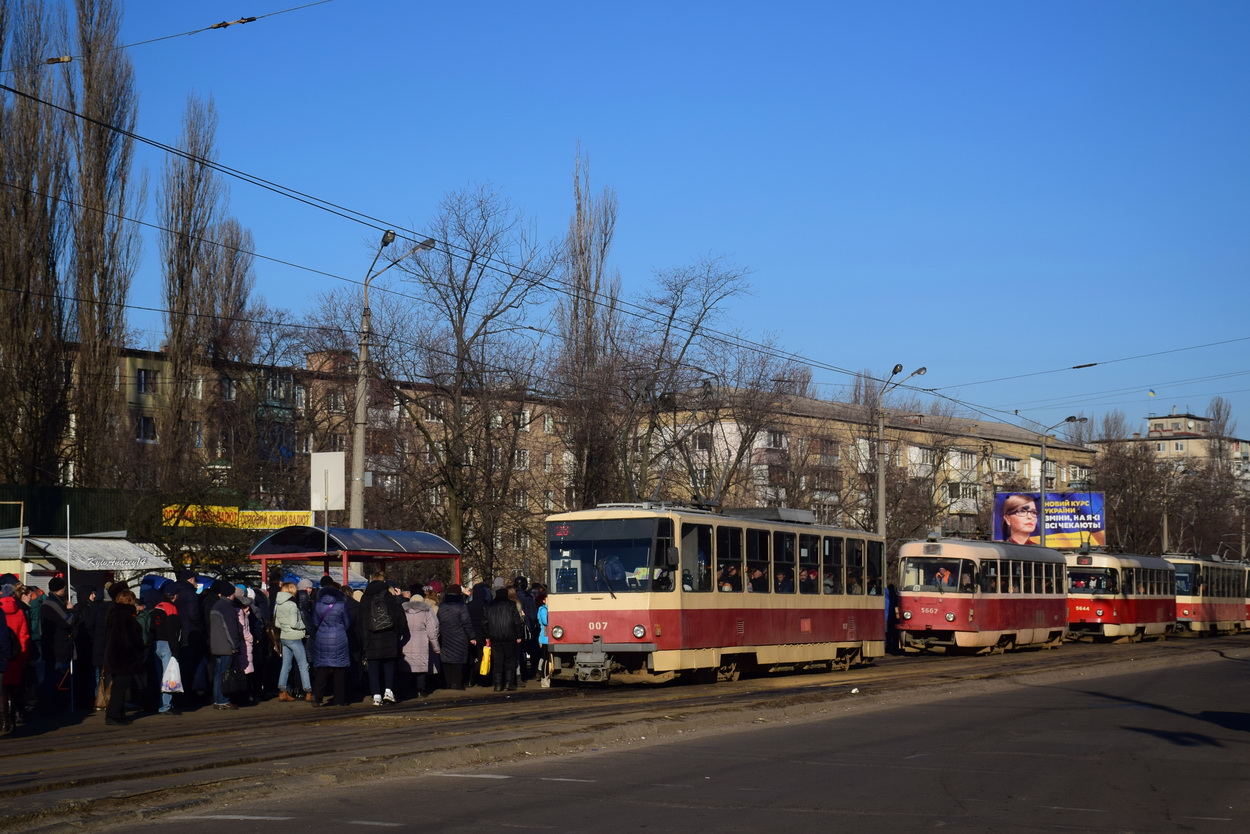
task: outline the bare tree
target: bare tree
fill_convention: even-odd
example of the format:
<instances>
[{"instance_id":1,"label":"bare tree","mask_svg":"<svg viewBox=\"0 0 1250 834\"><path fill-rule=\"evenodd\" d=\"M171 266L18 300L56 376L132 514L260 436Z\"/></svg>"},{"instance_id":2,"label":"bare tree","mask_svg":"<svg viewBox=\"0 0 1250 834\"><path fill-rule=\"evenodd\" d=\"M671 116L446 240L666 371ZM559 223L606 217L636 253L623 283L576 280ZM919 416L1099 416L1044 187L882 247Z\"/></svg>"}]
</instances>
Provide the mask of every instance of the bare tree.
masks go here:
<instances>
[{"instance_id":1,"label":"bare tree","mask_svg":"<svg viewBox=\"0 0 1250 834\"><path fill-rule=\"evenodd\" d=\"M399 264L406 277L402 307L381 312L373 352L377 375L389 388L384 408L398 408L422 445L405 456L406 495L428 499L409 506L428 515L429 525L465 551L467 564L480 576L493 576L502 568L501 556L516 540L518 518L532 525L533 512L511 501L532 464L522 436L528 429L526 413L539 346L525 338L527 313L545 297L544 283L554 261L546 247L534 242L521 214L491 189L480 187L445 196L429 228L439 245L432 251L417 252Z\"/></svg>"},{"instance_id":2,"label":"bare tree","mask_svg":"<svg viewBox=\"0 0 1250 834\"><path fill-rule=\"evenodd\" d=\"M119 48L120 4L111 0L74 0L75 24L73 39L79 59L66 66L65 81L70 108L82 117L69 120L74 166L73 254L70 263L74 310L71 337L76 343L76 383L70 395L76 420L70 453L78 483L87 486L116 486L135 442L115 418L124 408L123 389L112 380L126 339L125 303L139 254L140 242L136 227L126 218L141 215L145 184L132 185L134 130L138 111L132 67L125 50Z\"/></svg>"},{"instance_id":3,"label":"bare tree","mask_svg":"<svg viewBox=\"0 0 1250 834\"><path fill-rule=\"evenodd\" d=\"M6 392L6 407L0 410L0 478L11 484L53 484L61 477L60 464L68 425L67 380L64 363L67 328L61 263L70 225L65 198L68 187L68 157L65 121L51 104L65 105L63 92L43 62L51 52L47 14L43 2L31 0L14 8L0 3L0 64L15 69L7 80L16 93L0 93L0 315L5 324L0 340L0 388Z\"/></svg>"},{"instance_id":4,"label":"bare tree","mask_svg":"<svg viewBox=\"0 0 1250 834\"><path fill-rule=\"evenodd\" d=\"M614 191L607 187L597 196L591 194L589 160L580 153L575 163L573 180L574 208L559 267L566 293L556 308L561 341L554 375L560 382L559 392L564 408L562 436L572 460L571 491L578 507L587 507L620 496L621 488L617 452L618 427L612 396L621 385L622 361L619 351L621 329L619 318L620 274L608 270L607 264L617 216L617 199Z\"/></svg>"}]
</instances>

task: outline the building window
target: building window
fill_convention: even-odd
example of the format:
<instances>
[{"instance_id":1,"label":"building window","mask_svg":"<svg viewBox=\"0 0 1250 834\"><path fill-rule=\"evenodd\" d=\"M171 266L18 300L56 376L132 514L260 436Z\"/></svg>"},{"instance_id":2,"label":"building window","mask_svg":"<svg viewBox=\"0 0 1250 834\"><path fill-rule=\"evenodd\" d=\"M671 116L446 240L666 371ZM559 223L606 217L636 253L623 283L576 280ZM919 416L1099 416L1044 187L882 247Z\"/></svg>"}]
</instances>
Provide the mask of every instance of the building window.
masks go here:
<instances>
[{"instance_id":1,"label":"building window","mask_svg":"<svg viewBox=\"0 0 1250 834\"><path fill-rule=\"evenodd\" d=\"M494 429L501 429L503 426L503 414L497 410L493 410L490 416L490 427Z\"/></svg>"},{"instance_id":2,"label":"building window","mask_svg":"<svg viewBox=\"0 0 1250 834\"><path fill-rule=\"evenodd\" d=\"M530 455L529 450L521 449L514 450L513 463L513 469L519 471L527 471L530 467Z\"/></svg>"},{"instance_id":3,"label":"building window","mask_svg":"<svg viewBox=\"0 0 1250 834\"><path fill-rule=\"evenodd\" d=\"M965 451L960 451L956 453L957 466L962 469L968 470L973 468L976 463L976 457L973 453Z\"/></svg>"},{"instance_id":4,"label":"building window","mask_svg":"<svg viewBox=\"0 0 1250 834\"><path fill-rule=\"evenodd\" d=\"M532 419L532 412L527 409L519 411L519 423L518 427L520 431L529 432Z\"/></svg>"},{"instance_id":5,"label":"building window","mask_svg":"<svg viewBox=\"0 0 1250 834\"><path fill-rule=\"evenodd\" d=\"M554 490L544 490L543 497L543 509L546 511L554 510L555 503L554 494Z\"/></svg>"},{"instance_id":6,"label":"building window","mask_svg":"<svg viewBox=\"0 0 1250 834\"><path fill-rule=\"evenodd\" d=\"M332 413L346 413L346 398L344 392L340 391L331 391L328 395L328 411Z\"/></svg>"},{"instance_id":7,"label":"building window","mask_svg":"<svg viewBox=\"0 0 1250 834\"><path fill-rule=\"evenodd\" d=\"M202 421L190 421L189 425L190 433L192 439L193 447L198 449L203 448Z\"/></svg>"},{"instance_id":8,"label":"building window","mask_svg":"<svg viewBox=\"0 0 1250 834\"><path fill-rule=\"evenodd\" d=\"M554 454L551 452L545 452L543 458L543 472L552 472L554 469Z\"/></svg>"},{"instance_id":9,"label":"building window","mask_svg":"<svg viewBox=\"0 0 1250 834\"><path fill-rule=\"evenodd\" d=\"M543 428L545 433L550 434L555 433L556 425L553 415L549 413L545 413L543 419Z\"/></svg>"},{"instance_id":10,"label":"building window","mask_svg":"<svg viewBox=\"0 0 1250 834\"><path fill-rule=\"evenodd\" d=\"M136 438L139 442L146 443L156 443L157 439L156 422L154 417L150 416L139 416L136 422Z\"/></svg>"},{"instance_id":11,"label":"building window","mask_svg":"<svg viewBox=\"0 0 1250 834\"><path fill-rule=\"evenodd\" d=\"M1185 443L1182 441L1177 441L1174 446L1175 451L1181 452L1185 450Z\"/></svg>"},{"instance_id":12,"label":"building window","mask_svg":"<svg viewBox=\"0 0 1250 834\"><path fill-rule=\"evenodd\" d=\"M917 462L923 465L934 465L936 462L936 453L934 449L930 447L915 447L916 451L916 458Z\"/></svg>"},{"instance_id":13,"label":"building window","mask_svg":"<svg viewBox=\"0 0 1250 834\"><path fill-rule=\"evenodd\" d=\"M425 403L426 418L427 422L438 423L444 422L445 406L445 402L440 399L435 399Z\"/></svg>"},{"instance_id":14,"label":"building window","mask_svg":"<svg viewBox=\"0 0 1250 834\"><path fill-rule=\"evenodd\" d=\"M1161 442L1156 444L1156 452L1165 452L1165 444Z\"/></svg>"},{"instance_id":15,"label":"building window","mask_svg":"<svg viewBox=\"0 0 1250 834\"><path fill-rule=\"evenodd\" d=\"M1016 473L1018 470L1018 461L1014 459L1004 458L995 458L995 471L1002 473Z\"/></svg>"},{"instance_id":16,"label":"building window","mask_svg":"<svg viewBox=\"0 0 1250 834\"><path fill-rule=\"evenodd\" d=\"M522 489L513 490L512 499L513 508L525 510L528 504L528 497L526 491Z\"/></svg>"},{"instance_id":17,"label":"building window","mask_svg":"<svg viewBox=\"0 0 1250 834\"><path fill-rule=\"evenodd\" d=\"M152 395L156 394L159 375L159 371L154 369L139 368L138 371L138 392L143 395Z\"/></svg>"},{"instance_id":18,"label":"building window","mask_svg":"<svg viewBox=\"0 0 1250 834\"><path fill-rule=\"evenodd\" d=\"M222 398L226 401L234 401L237 396L237 384L231 377L223 377L221 381Z\"/></svg>"},{"instance_id":19,"label":"building window","mask_svg":"<svg viewBox=\"0 0 1250 834\"><path fill-rule=\"evenodd\" d=\"M514 548L519 551L528 551L530 542L530 537L522 530L517 530L514 534Z\"/></svg>"},{"instance_id":20,"label":"building window","mask_svg":"<svg viewBox=\"0 0 1250 834\"><path fill-rule=\"evenodd\" d=\"M765 434L765 448L774 449L782 449L786 448L787 436L785 432L780 430L767 430Z\"/></svg>"},{"instance_id":21,"label":"building window","mask_svg":"<svg viewBox=\"0 0 1250 834\"><path fill-rule=\"evenodd\" d=\"M328 439L328 450L334 452L341 452L346 450L346 434L342 433L332 433Z\"/></svg>"},{"instance_id":22,"label":"building window","mask_svg":"<svg viewBox=\"0 0 1250 834\"><path fill-rule=\"evenodd\" d=\"M294 397L295 409L302 412L306 408L307 396L307 389L301 385L297 385L294 390Z\"/></svg>"},{"instance_id":23,"label":"building window","mask_svg":"<svg viewBox=\"0 0 1250 834\"><path fill-rule=\"evenodd\" d=\"M693 447L695 451L708 452L712 450L712 437L710 432L699 432L694 434L693 439Z\"/></svg>"}]
</instances>

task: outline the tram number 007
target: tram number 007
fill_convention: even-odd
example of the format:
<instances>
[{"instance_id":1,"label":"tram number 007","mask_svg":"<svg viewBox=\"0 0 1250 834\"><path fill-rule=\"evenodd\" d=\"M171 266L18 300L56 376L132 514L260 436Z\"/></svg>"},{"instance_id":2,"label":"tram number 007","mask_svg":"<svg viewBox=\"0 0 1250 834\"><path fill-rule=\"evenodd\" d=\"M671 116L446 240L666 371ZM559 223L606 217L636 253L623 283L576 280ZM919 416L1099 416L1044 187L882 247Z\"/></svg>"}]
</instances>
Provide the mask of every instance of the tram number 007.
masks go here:
<instances>
[{"instance_id":1,"label":"tram number 007","mask_svg":"<svg viewBox=\"0 0 1250 834\"><path fill-rule=\"evenodd\" d=\"M592 621L588 623L589 629L593 631L600 630L606 630L609 624L605 621Z\"/></svg>"}]
</instances>

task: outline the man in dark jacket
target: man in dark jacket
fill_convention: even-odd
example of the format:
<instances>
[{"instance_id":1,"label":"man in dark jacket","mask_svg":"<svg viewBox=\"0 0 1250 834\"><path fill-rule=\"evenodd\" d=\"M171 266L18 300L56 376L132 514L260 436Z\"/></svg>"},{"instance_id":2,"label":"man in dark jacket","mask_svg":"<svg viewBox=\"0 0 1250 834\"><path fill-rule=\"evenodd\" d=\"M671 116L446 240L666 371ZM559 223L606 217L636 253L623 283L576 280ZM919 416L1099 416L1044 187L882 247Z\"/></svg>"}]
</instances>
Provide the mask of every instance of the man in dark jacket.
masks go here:
<instances>
[{"instance_id":1,"label":"man in dark jacket","mask_svg":"<svg viewBox=\"0 0 1250 834\"><path fill-rule=\"evenodd\" d=\"M233 594L235 589L231 584L221 579L214 583L214 589L219 598L209 612L209 649L212 661L214 710L232 710L237 708L222 691L222 680L227 670L231 668L240 650L243 638Z\"/></svg>"},{"instance_id":2,"label":"man in dark jacket","mask_svg":"<svg viewBox=\"0 0 1250 834\"><path fill-rule=\"evenodd\" d=\"M524 639L520 647L519 663L520 667L520 678L523 683L535 677L540 656L538 640L538 615L535 599L528 587L528 580L523 576L517 576L514 581L514 588L523 613L525 629Z\"/></svg>"},{"instance_id":3,"label":"man in dark jacket","mask_svg":"<svg viewBox=\"0 0 1250 834\"><path fill-rule=\"evenodd\" d=\"M384 573L375 571L365 589L357 612L356 623L364 657L368 664L368 674L373 706L380 706L383 702L394 703L396 699L393 692L396 660L400 653L400 645L408 636L407 623L400 596L387 584Z\"/></svg>"},{"instance_id":4,"label":"man in dark jacket","mask_svg":"<svg viewBox=\"0 0 1250 834\"><path fill-rule=\"evenodd\" d=\"M195 690L194 686L199 668L207 653L206 636L204 628L204 612L201 606L203 600L194 581L194 574L189 571L183 571L174 585L175 603L180 629L180 639L177 655L183 676L184 690L189 695Z\"/></svg>"},{"instance_id":5,"label":"man in dark jacket","mask_svg":"<svg viewBox=\"0 0 1250 834\"><path fill-rule=\"evenodd\" d=\"M55 576L49 582L46 598L40 610L41 639L40 654L44 662L43 690L41 696L42 703L48 708L64 706L63 700L59 686L69 669L73 655L73 605L68 599L68 588L66 580L60 576Z\"/></svg>"},{"instance_id":6,"label":"man in dark jacket","mask_svg":"<svg viewBox=\"0 0 1250 834\"><path fill-rule=\"evenodd\" d=\"M517 690L516 678L519 646L523 638L524 628L520 613L515 603L510 599L506 587L496 590L495 599L487 606L485 627L491 650L491 671L494 691Z\"/></svg>"}]
</instances>

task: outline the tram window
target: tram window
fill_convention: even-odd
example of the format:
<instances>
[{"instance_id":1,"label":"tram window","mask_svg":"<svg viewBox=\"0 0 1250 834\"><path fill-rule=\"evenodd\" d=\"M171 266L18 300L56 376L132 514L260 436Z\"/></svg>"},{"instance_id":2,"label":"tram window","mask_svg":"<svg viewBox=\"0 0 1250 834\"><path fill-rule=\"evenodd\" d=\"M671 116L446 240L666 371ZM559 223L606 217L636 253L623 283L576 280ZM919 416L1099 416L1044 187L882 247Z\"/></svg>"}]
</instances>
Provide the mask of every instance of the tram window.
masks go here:
<instances>
[{"instance_id":1,"label":"tram window","mask_svg":"<svg viewBox=\"0 0 1250 834\"><path fill-rule=\"evenodd\" d=\"M1012 560L1008 563L1010 571L1009 576L1005 578L1005 586L1002 592L1016 594L1021 593L1021 582L1023 569L1022 562L1018 560Z\"/></svg>"},{"instance_id":2,"label":"tram window","mask_svg":"<svg viewBox=\"0 0 1250 834\"><path fill-rule=\"evenodd\" d=\"M943 594L966 593L973 593L976 587L972 580L975 575L975 565L971 560L926 556L904 558L902 565L902 586L905 591L929 591Z\"/></svg>"},{"instance_id":3,"label":"tram window","mask_svg":"<svg viewBox=\"0 0 1250 834\"><path fill-rule=\"evenodd\" d=\"M774 548L773 559L773 590L777 593L795 593L795 546L796 538L795 534L778 532L773 537Z\"/></svg>"},{"instance_id":4,"label":"tram window","mask_svg":"<svg viewBox=\"0 0 1250 834\"><path fill-rule=\"evenodd\" d=\"M718 590L726 592L739 592L743 591L742 566L742 530L738 528L722 526L717 528L716 535L717 578L716 583Z\"/></svg>"},{"instance_id":5,"label":"tram window","mask_svg":"<svg viewBox=\"0 0 1250 834\"><path fill-rule=\"evenodd\" d=\"M999 571L997 559L983 559L981 562L981 588L986 593L996 593L999 591L998 582Z\"/></svg>"},{"instance_id":6,"label":"tram window","mask_svg":"<svg viewBox=\"0 0 1250 834\"><path fill-rule=\"evenodd\" d=\"M746 587L747 591L760 593L769 591L771 580L769 555L770 535L769 530L749 529L746 532L746 556L747 560L746 573L747 580Z\"/></svg>"},{"instance_id":7,"label":"tram window","mask_svg":"<svg viewBox=\"0 0 1250 834\"><path fill-rule=\"evenodd\" d=\"M1192 594L1194 585L1194 566L1190 565L1176 565L1174 577L1175 583L1175 593L1181 595L1188 595Z\"/></svg>"},{"instance_id":8,"label":"tram window","mask_svg":"<svg viewBox=\"0 0 1250 834\"><path fill-rule=\"evenodd\" d=\"M668 518L660 518L657 522L656 546L653 553L653 564L651 572L651 591L672 591L676 585L674 579L678 570L677 550L673 545L673 521Z\"/></svg>"},{"instance_id":9,"label":"tram window","mask_svg":"<svg viewBox=\"0 0 1250 834\"><path fill-rule=\"evenodd\" d=\"M827 536L823 538L822 569L822 589L825 594L843 594L845 572L844 563L844 538Z\"/></svg>"},{"instance_id":10,"label":"tram window","mask_svg":"<svg viewBox=\"0 0 1250 834\"><path fill-rule=\"evenodd\" d=\"M854 595L861 595L865 592L863 588L864 572L864 562L865 552L864 541L859 539L847 539L847 593Z\"/></svg>"},{"instance_id":11,"label":"tram window","mask_svg":"<svg viewBox=\"0 0 1250 834\"><path fill-rule=\"evenodd\" d=\"M683 591L696 592L711 591L711 573L712 529L710 524L683 524L681 530L681 583Z\"/></svg>"},{"instance_id":12,"label":"tram window","mask_svg":"<svg viewBox=\"0 0 1250 834\"><path fill-rule=\"evenodd\" d=\"M883 574L883 543L876 541L868 541L868 582L867 589L869 595L882 595L882 590L881 578Z\"/></svg>"},{"instance_id":13,"label":"tram window","mask_svg":"<svg viewBox=\"0 0 1250 834\"><path fill-rule=\"evenodd\" d=\"M803 594L817 594L820 588L819 557L819 550L820 540L818 536L802 533L799 537L799 574L798 591Z\"/></svg>"}]
</instances>

